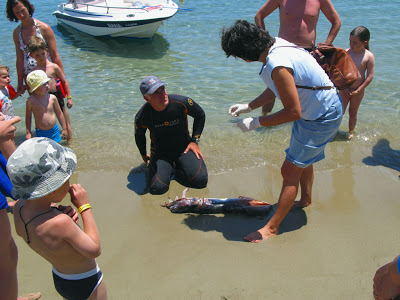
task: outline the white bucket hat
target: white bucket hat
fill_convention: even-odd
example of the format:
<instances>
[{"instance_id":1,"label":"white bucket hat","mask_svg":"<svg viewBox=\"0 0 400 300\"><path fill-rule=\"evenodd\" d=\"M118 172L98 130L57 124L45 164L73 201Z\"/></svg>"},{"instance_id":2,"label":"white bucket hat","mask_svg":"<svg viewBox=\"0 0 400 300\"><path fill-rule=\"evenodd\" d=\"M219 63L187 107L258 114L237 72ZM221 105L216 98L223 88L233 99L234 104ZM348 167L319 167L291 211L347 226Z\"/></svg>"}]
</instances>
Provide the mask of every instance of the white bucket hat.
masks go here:
<instances>
[{"instance_id":1,"label":"white bucket hat","mask_svg":"<svg viewBox=\"0 0 400 300\"><path fill-rule=\"evenodd\" d=\"M27 78L26 79L28 87L29 85L30 91L31 93L37 89L37 88L51 80L44 71L40 70L35 70L28 74Z\"/></svg>"},{"instance_id":2,"label":"white bucket hat","mask_svg":"<svg viewBox=\"0 0 400 300\"><path fill-rule=\"evenodd\" d=\"M17 199L28 200L36 199L45 196L61 187L70 177L75 169L77 160L75 153L71 149L61 146L56 142L48 138L42 137L36 137L25 141L17 148L9 158L7 165L7 171L13 186L11 194Z\"/></svg>"}]
</instances>

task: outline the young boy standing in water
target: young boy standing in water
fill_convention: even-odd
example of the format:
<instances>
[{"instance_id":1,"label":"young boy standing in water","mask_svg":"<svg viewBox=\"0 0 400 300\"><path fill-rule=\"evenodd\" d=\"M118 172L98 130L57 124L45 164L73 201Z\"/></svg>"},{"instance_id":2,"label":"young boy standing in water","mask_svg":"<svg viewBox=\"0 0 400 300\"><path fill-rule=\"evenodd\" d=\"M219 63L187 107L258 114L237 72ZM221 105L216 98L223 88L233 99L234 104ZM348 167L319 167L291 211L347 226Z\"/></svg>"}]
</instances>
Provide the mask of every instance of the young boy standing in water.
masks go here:
<instances>
[{"instance_id":1,"label":"young boy standing in water","mask_svg":"<svg viewBox=\"0 0 400 300\"><path fill-rule=\"evenodd\" d=\"M99 256L101 252L100 240L99 235L85 189L79 184L70 184L69 179L76 167L76 154L70 149L62 146L48 138L32 138L21 144L9 158L7 166L7 170L13 185L12 195L19 199L14 208L14 221L17 234L23 238L33 250L52 264L54 285L58 293L65 299L107 299L107 293L102 273L97 264L95 258ZM81 214L84 230L80 229L71 217L55 208L52 203L60 203L69 192L71 201Z\"/></svg>"},{"instance_id":2,"label":"young boy standing in water","mask_svg":"<svg viewBox=\"0 0 400 300\"><path fill-rule=\"evenodd\" d=\"M57 117L63 128L62 133L63 137L67 137L67 133L65 120L60 108L56 96L48 94L50 77L49 79L43 70L36 70L29 73L26 80L31 93L26 102L26 139L30 139L32 136L31 128L32 118L32 112L35 119L36 135L39 137L47 137L52 139L59 143L61 139L57 122Z\"/></svg>"},{"instance_id":3,"label":"young boy standing in water","mask_svg":"<svg viewBox=\"0 0 400 300\"><path fill-rule=\"evenodd\" d=\"M350 102L349 111L349 129L348 138L351 139L354 137L354 131L357 121L357 113L365 92L365 88L372 82L374 74L375 60L373 53L369 51L370 32L365 26L357 26L350 34L350 48L346 50L352 58L361 76L346 90L341 90L340 94L343 101L343 113Z\"/></svg>"},{"instance_id":4,"label":"young boy standing in water","mask_svg":"<svg viewBox=\"0 0 400 300\"><path fill-rule=\"evenodd\" d=\"M69 142L72 137L72 132L69 114L65 106L64 99L61 91L57 90L57 80L59 79L61 84L65 87L65 93L67 96L67 106L70 110L73 104L69 85L61 68L56 64L49 61L47 57L47 50L46 45L43 39L36 36L33 36L29 41L27 45L31 56L37 61L37 65L34 70L43 70L50 79L49 84L49 93L55 95L57 98L59 105L64 116L67 128L67 141Z\"/></svg>"}]
</instances>

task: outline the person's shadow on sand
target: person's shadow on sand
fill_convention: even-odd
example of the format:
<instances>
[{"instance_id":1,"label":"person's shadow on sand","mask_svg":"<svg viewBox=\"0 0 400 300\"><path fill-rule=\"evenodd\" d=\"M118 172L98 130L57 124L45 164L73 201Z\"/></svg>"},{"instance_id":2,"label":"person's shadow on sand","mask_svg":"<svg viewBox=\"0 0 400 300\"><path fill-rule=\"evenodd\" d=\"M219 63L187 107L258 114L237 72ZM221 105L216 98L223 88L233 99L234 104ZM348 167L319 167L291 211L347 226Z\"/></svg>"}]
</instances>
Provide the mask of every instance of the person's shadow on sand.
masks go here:
<instances>
[{"instance_id":1,"label":"person's shadow on sand","mask_svg":"<svg viewBox=\"0 0 400 300\"><path fill-rule=\"evenodd\" d=\"M390 168L400 172L400 150L395 150L390 147L390 142L386 139L380 139L377 143L372 149L372 156L367 157L363 159L363 163L364 163L370 166L382 166Z\"/></svg>"},{"instance_id":2,"label":"person's shadow on sand","mask_svg":"<svg viewBox=\"0 0 400 300\"><path fill-rule=\"evenodd\" d=\"M127 178L129 182L127 186L130 190L134 191L136 194L141 195L148 193L147 182L147 175L148 169L147 167L144 163L139 166L131 170Z\"/></svg>"},{"instance_id":3,"label":"person's shadow on sand","mask_svg":"<svg viewBox=\"0 0 400 300\"><path fill-rule=\"evenodd\" d=\"M183 223L193 230L200 230L205 232L212 231L216 231L221 232L226 239L230 241L244 241L244 237L248 235L249 233L254 232L266 225L266 224L272 217L276 208L276 203L268 212L266 216L262 217L258 216L259 217L236 214L225 214L221 216L214 215L194 214L187 214L187 217L183 221ZM281 234L299 229L307 224L307 217L303 209L299 208L292 208L279 227L279 234Z\"/></svg>"}]
</instances>

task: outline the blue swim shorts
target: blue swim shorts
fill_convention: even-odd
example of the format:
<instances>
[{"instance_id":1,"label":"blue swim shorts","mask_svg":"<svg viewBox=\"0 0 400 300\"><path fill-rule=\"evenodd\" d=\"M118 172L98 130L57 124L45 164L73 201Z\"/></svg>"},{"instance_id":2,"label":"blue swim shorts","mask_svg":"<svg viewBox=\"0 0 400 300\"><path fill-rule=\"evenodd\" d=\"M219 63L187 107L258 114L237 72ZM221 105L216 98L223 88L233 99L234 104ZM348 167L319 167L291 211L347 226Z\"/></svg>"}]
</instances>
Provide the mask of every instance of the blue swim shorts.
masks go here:
<instances>
[{"instance_id":1,"label":"blue swim shorts","mask_svg":"<svg viewBox=\"0 0 400 300\"><path fill-rule=\"evenodd\" d=\"M286 152L286 160L301 168L305 168L325 158L324 149L327 143L333 139L337 133L342 120L343 110L341 101L336 101L328 110L325 114L315 120L308 120L300 119L293 122L291 139L289 148L285 150Z\"/></svg>"},{"instance_id":2,"label":"blue swim shorts","mask_svg":"<svg viewBox=\"0 0 400 300\"><path fill-rule=\"evenodd\" d=\"M51 139L58 143L62 142L61 141L61 138L58 124L54 124L56 125L51 129L47 130L43 130L36 128L36 136L39 137L46 137Z\"/></svg>"}]
</instances>

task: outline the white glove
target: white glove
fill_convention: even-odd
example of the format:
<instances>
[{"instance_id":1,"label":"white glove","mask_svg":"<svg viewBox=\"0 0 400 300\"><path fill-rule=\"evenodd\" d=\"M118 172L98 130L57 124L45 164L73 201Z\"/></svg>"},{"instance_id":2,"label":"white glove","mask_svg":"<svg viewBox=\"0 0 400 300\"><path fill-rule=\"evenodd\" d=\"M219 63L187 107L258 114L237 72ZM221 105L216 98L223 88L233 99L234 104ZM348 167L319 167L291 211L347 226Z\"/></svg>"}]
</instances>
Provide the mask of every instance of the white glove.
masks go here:
<instances>
[{"instance_id":1,"label":"white glove","mask_svg":"<svg viewBox=\"0 0 400 300\"><path fill-rule=\"evenodd\" d=\"M248 113L252 111L248 104L235 104L229 108L229 115L230 113L233 117L237 117L242 113Z\"/></svg>"},{"instance_id":2,"label":"white glove","mask_svg":"<svg viewBox=\"0 0 400 300\"><path fill-rule=\"evenodd\" d=\"M259 123L259 117L254 118L250 117L239 121L237 124L237 125L243 132L247 132L263 126Z\"/></svg>"}]
</instances>

